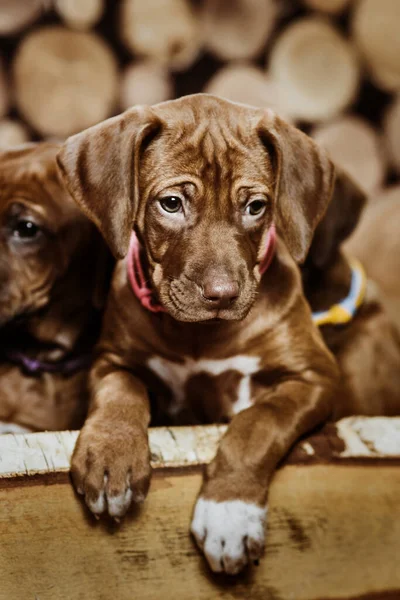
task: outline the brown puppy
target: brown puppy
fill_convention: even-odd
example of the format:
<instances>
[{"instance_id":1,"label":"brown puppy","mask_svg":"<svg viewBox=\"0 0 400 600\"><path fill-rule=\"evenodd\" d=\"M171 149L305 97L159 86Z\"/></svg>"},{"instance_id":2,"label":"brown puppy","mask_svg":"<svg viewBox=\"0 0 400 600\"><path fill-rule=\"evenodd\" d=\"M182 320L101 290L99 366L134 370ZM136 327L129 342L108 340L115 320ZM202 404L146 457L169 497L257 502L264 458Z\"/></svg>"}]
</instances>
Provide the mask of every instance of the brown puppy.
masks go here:
<instances>
[{"instance_id":1,"label":"brown puppy","mask_svg":"<svg viewBox=\"0 0 400 600\"><path fill-rule=\"evenodd\" d=\"M0 154L0 360L0 432L76 428L82 424L86 410L87 388L86 382L91 348L97 336L99 325L99 300L103 291L94 287L100 284L100 260L106 260L107 250L97 231L81 212L66 191L59 179L55 157L59 147L55 144L44 143L26 145Z\"/></svg>"},{"instance_id":2,"label":"brown puppy","mask_svg":"<svg viewBox=\"0 0 400 600\"><path fill-rule=\"evenodd\" d=\"M147 387L157 398L157 410L175 422L199 423L232 420L214 461L208 466L193 518L192 530L212 569L236 574L250 559L257 560L263 551L268 486L277 464L299 437L329 418L339 397L340 379L337 365L312 321L310 309L303 295L300 272L296 263L305 260L316 227L329 204L334 178L333 165L309 138L267 110L254 109L205 95L197 95L147 108L136 108L68 139L58 158L68 189L89 217L97 224L116 256L127 258L118 262L108 303L98 357L91 373L92 400L90 414L78 440L72 463L72 474L77 489L95 515L104 512L118 518L126 512L132 500L143 501L148 489L150 474L147 428L151 417Z\"/></svg>"},{"instance_id":3,"label":"brown puppy","mask_svg":"<svg viewBox=\"0 0 400 600\"><path fill-rule=\"evenodd\" d=\"M342 400L335 403L333 417L338 418L351 414L378 415L396 415L400 413L400 337L395 328L393 316L390 312L387 300L375 283L395 280L396 269L391 268L390 261L396 261L396 253L391 257L387 247L396 243L395 238L388 235L388 239L379 239L389 233L388 217L395 218L394 209L385 211L383 206L373 212L373 219L368 209L366 217L361 219L360 230L356 229L366 199L365 194L342 172L337 178L333 198L323 219L318 226L302 272L305 294L314 311L325 311L348 296L352 280L351 260L353 256L360 258L373 280L367 282L365 296L361 305L348 323L339 325L325 324L320 328L328 347L337 357L341 370L343 382ZM342 252L341 245L350 235L356 228L352 243L346 245L346 253ZM381 258L381 269L389 269L389 273L381 274L381 281L376 265Z\"/></svg>"},{"instance_id":4,"label":"brown puppy","mask_svg":"<svg viewBox=\"0 0 400 600\"><path fill-rule=\"evenodd\" d=\"M383 296L383 301L391 318L400 332L400 203L399 190L395 187L386 191L387 196L369 205L363 213L359 226L346 244L345 248L347 252L356 256L364 263L369 275L378 284Z\"/></svg>"}]
</instances>

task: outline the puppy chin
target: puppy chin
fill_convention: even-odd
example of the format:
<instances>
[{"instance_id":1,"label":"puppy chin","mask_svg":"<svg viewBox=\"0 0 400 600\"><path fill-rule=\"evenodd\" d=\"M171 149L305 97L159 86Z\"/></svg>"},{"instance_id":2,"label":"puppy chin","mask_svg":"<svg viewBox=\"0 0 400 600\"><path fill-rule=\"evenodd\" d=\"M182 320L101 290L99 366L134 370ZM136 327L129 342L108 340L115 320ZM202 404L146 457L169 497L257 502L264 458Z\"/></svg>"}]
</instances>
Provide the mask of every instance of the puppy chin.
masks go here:
<instances>
[{"instance_id":1,"label":"puppy chin","mask_svg":"<svg viewBox=\"0 0 400 600\"><path fill-rule=\"evenodd\" d=\"M206 311L199 309L196 313L193 309L193 307L188 311L177 309L173 306L169 305L170 306L165 305L168 314L176 320L183 322L195 322L209 324L214 324L226 321L239 321L244 319L248 313L250 309L245 311L231 311L227 310L219 311Z\"/></svg>"},{"instance_id":2,"label":"puppy chin","mask_svg":"<svg viewBox=\"0 0 400 600\"><path fill-rule=\"evenodd\" d=\"M253 305L253 302L242 305L220 310L207 308L202 304L197 305L193 302L186 306L182 303L178 305L177 302L169 298L161 302L168 314L177 321L186 322L194 322L211 324L220 322L231 321L241 321L246 317Z\"/></svg>"}]
</instances>

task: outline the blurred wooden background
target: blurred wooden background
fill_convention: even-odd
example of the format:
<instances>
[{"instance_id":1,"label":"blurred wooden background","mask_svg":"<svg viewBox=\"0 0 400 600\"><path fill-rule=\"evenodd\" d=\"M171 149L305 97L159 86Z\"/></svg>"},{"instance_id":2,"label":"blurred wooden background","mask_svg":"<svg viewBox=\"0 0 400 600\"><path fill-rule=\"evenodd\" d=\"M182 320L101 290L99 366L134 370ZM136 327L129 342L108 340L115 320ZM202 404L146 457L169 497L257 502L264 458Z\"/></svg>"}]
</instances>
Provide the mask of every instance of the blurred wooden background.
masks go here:
<instances>
[{"instance_id":1,"label":"blurred wooden background","mask_svg":"<svg viewBox=\"0 0 400 600\"><path fill-rule=\"evenodd\" d=\"M374 199L384 197L382 190L388 189L400 199L400 0L0 0L0 148L31 139L61 139L138 103L153 103L190 93L206 91L258 106L270 106L313 136L328 149L336 162L343 165Z\"/></svg>"}]
</instances>

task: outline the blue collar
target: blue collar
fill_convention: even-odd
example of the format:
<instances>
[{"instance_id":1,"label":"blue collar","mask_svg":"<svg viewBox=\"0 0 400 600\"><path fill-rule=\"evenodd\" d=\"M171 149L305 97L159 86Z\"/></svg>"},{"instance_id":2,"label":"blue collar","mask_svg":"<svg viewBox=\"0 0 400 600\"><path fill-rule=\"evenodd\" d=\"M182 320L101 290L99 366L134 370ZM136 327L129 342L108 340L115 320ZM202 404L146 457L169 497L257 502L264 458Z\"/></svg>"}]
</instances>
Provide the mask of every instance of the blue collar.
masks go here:
<instances>
[{"instance_id":1,"label":"blue collar","mask_svg":"<svg viewBox=\"0 0 400 600\"><path fill-rule=\"evenodd\" d=\"M345 324L352 320L363 301L365 296L367 279L366 274L363 267L359 261L351 258L350 263L352 273L351 282L349 293L343 300L324 311L313 312L312 316L314 323L318 326L329 324L334 325Z\"/></svg>"}]
</instances>

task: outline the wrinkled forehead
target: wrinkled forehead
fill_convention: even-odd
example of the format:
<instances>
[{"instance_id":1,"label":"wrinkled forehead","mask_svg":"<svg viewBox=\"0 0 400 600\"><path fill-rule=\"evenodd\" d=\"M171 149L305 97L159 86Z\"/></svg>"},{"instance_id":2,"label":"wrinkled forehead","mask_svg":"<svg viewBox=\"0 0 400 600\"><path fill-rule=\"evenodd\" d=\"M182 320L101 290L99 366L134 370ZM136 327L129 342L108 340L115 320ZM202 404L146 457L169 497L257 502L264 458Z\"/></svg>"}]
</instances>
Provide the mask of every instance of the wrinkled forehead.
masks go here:
<instances>
[{"instance_id":1,"label":"wrinkled forehead","mask_svg":"<svg viewBox=\"0 0 400 600\"><path fill-rule=\"evenodd\" d=\"M247 130L238 126L234 129L215 119L193 123L190 128L180 123L166 126L150 144L143 156L142 168L150 179L158 178L169 179L190 174L198 177L205 183L230 181L241 178L260 183L269 184L272 176L272 166L267 152L257 134L254 130Z\"/></svg>"},{"instance_id":2,"label":"wrinkled forehead","mask_svg":"<svg viewBox=\"0 0 400 600\"><path fill-rule=\"evenodd\" d=\"M2 186L8 186L13 187L19 186L29 188L30 185L40 185L40 183L57 178L56 167L56 153L59 146L47 144L36 144L32 143L23 145L11 150L0 152L0 178Z\"/></svg>"},{"instance_id":3,"label":"wrinkled forehead","mask_svg":"<svg viewBox=\"0 0 400 600\"><path fill-rule=\"evenodd\" d=\"M60 144L46 142L32 143L21 144L12 149L0 152L0 172L9 172L9 177L14 172L16 177L20 177L25 174L49 175L56 172L56 156L61 146Z\"/></svg>"},{"instance_id":4,"label":"wrinkled forehead","mask_svg":"<svg viewBox=\"0 0 400 600\"><path fill-rule=\"evenodd\" d=\"M56 156L59 146L55 144L30 144L5 152L0 153L0 211L7 210L10 203L20 201L35 208L40 207L40 214L50 219L59 218L68 218L79 211L78 210L62 185L57 171Z\"/></svg>"}]
</instances>

